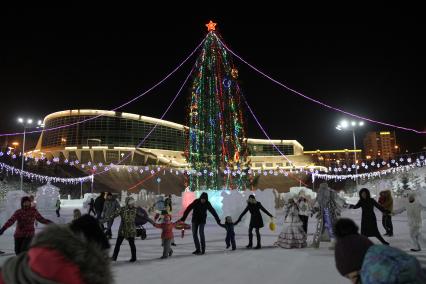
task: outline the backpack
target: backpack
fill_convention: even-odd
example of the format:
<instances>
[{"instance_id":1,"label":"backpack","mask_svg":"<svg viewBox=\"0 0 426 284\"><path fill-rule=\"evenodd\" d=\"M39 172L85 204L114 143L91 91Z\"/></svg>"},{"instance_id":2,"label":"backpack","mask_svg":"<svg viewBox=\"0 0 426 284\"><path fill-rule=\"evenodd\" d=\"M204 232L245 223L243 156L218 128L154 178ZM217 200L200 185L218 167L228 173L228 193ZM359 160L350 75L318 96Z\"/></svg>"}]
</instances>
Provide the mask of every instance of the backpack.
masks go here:
<instances>
[{"instance_id":1,"label":"backpack","mask_svg":"<svg viewBox=\"0 0 426 284\"><path fill-rule=\"evenodd\" d=\"M415 257L408 254L398 249L384 245L373 245L368 250L364 258L361 270L360 272L362 284L389 284L406 283L417 284L426 283L426 276L425 271L422 270L418 261Z\"/></svg>"}]
</instances>

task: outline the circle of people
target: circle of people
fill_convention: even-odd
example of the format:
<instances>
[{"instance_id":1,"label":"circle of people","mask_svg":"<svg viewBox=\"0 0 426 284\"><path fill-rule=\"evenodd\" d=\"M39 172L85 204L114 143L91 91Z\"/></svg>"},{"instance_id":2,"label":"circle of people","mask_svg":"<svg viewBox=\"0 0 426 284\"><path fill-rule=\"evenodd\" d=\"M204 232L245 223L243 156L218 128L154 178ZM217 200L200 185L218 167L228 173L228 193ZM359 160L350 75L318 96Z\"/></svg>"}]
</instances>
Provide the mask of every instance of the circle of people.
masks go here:
<instances>
[{"instance_id":1,"label":"circle of people","mask_svg":"<svg viewBox=\"0 0 426 284\"><path fill-rule=\"evenodd\" d=\"M206 251L206 246L204 230L208 210L219 225L226 230L225 244L227 249L236 250L235 233L234 228L248 211L251 215L248 232L248 248L262 249L260 229L264 227L262 212L271 218L270 229L274 228L273 217L253 195L249 196L246 207L235 222L227 215L223 224L215 210L208 200L208 194L204 192L185 209L182 217L172 223L172 201L170 196L163 201L162 209L152 220L144 209L136 206L133 197L127 197L123 208L110 192L105 199L103 192L98 198L90 200L88 213L82 216L80 210L75 209L72 223L65 225L50 225L35 236L34 223L50 224L54 222L41 216L30 197L22 197L21 206L0 229L0 235L17 221L14 237L16 257L9 258L0 269L0 283L34 283L20 281L24 279L30 279L55 281L59 283L113 283L113 278L109 266L109 260L116 261L124 238L129 242L131 254L130 262L136 261L135 237L145 235L143 225L148 222L162 230L161 235L163 249L162 260L173 255L171 246L175 246L173 229L187 229L191 228L195 247L194 255L203 255ZM378 230L374 207L383 212L382 223L388 237L393 236L392 216L407 210L408 225L413 246L411 252L419 252L424 241L421 234L422 217L420 212L426 209L419 201L415 193L410 193L406 205L394 211L392 196L390 190L381 192L378 202L372 198L367 188L360 189L358 204L349 205L324 183L319 185L317 197L313 205L302 193L296 198L290 198L284 208L284 226L275 245L284 248L303 248L307 246L308 217L316 215L317 221L311 247L319 248L321 241L332 241L330 248L335 250L336 268L340 274L355 283L426 283L426 274L415 257L390 246L383 238ZM361 234L359 234L357 225L350 219L340 218L342 208L362 209ZM112 237L112 227L114 219L119 216L121 220L112 257L108 258L109 241ZM383 245L374 245L367 237L376 237ZM192 210L191 226L184 223ZM60 216L60 200L56 205L56 215ZM253 246L253 229L256 234L256 246ZM161 223L155 222L162 219Z\"/></svg>"}]
</instances>

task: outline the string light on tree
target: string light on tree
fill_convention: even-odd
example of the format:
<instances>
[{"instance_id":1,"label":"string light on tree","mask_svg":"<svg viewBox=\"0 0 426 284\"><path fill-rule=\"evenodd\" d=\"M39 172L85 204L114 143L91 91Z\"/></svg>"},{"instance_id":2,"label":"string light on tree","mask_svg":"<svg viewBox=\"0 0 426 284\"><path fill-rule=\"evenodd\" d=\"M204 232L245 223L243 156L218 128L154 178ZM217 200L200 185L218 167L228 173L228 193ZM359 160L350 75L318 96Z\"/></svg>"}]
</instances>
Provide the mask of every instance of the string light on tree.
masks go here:
<instances>
[{"instance_id":1,"label":"string light on tree","mask_svg":"<svg viewBox=\"0 0 426 284\"><path fill-rule=\"evenodd\" d=\"M226 174L229 169L235 169L246 167L247 149L243 115L239 89L237 80L238 72L233 63L231 58L219 39L219 35L215 32L217 24L211 21L206 25L208 32L201 53L196 62L194 79L188 112L189 128L187 134L185 154L190 167L196 172L188 176L188 185L191 190L199 190L203 188L216 190L222 188L241 189L246 187L246 180L242 175ZM220 173L225 173L222 182Z\"/></svg>"}]
</instances>

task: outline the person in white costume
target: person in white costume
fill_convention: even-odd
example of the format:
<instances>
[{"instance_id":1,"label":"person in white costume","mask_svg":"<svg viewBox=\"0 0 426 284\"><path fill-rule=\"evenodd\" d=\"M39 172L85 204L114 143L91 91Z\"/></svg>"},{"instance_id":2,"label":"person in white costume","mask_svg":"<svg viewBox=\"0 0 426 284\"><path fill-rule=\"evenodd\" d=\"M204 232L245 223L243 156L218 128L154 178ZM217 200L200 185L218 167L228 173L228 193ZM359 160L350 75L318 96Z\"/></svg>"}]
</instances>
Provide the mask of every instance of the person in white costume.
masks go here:
<instances>
[{"instance_id":1,"label":"person in white costume","mask_svg":"<svg viewBox=\"0 0 426 284\"><path fill-rule=\"evenodd\" d=\"M426 211L426 207L421 204L418 199L419 199L415 192L409 194L408 199L408 203L403 207L393 211L393 215L402 213L403 211L407 211L407 216L411 239L413 244L413 248L409 250L416 252L421 251L421 243L423 247L426 245L426 241L424 237L423 237L421 233L422 223L422 219L421 210Z\"/></svg>"}]
</instances>

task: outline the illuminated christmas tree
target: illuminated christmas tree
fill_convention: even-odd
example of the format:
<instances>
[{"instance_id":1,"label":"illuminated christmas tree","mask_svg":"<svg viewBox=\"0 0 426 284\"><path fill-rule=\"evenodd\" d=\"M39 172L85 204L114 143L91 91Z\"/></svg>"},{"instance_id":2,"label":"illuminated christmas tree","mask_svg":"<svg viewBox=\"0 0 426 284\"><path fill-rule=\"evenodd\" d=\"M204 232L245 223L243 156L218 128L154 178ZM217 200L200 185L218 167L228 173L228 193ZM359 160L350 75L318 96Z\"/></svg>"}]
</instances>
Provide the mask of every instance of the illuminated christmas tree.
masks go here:
<instances>
[{"instance_id":1,"label":"illuminated christmas tree","mask_svg":"<svg viewBox=\"0 0 426 284\"><path fill-rule=\"evenodd\" d=\"M211 22L207 24L208 32L201 53L196 63L195 72L188 112L188 122L189 126L187 138L186 156L193 172L188 178L190 190L208 189L213 190L225 188L230 189L242 189L246 186L247 176L247 149L240 90L238 83L238 71L233 64L231 56L226 50L220 37L215 29L216 23Z\"/></svg>"}]
</instances>

